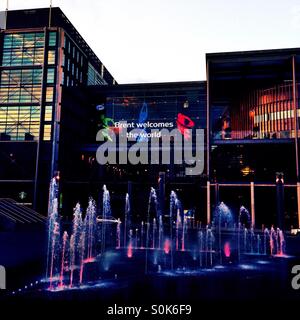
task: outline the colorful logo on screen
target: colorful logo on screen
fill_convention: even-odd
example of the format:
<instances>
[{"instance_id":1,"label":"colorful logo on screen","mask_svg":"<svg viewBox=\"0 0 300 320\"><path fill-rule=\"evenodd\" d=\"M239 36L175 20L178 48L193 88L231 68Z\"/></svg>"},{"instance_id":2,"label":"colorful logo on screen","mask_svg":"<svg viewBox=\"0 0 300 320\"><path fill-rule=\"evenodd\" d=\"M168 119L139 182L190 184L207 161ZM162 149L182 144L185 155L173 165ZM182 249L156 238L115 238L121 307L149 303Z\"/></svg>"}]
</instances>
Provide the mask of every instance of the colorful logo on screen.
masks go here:
<instances>
[{"instance_id":1,"label":"colorful logo on screen","mask_svg":"<svg viewBox=\"0 0 300 320\"><path fill-rule=\"evenodd\" d=\"M181 113L180 112L177 116L177 121L176 119L177 127L180 132L184 137L187 140L191 139L191 130L194 128L195 124L189 117Z\"/></svg>"},{"instance_id":2,"label":"colorful logo on screen","mask_svg":"<svg viewBox=\"0 0 300 320\"><path fill-rule=\"evenodd\" d=\"M107 140L112 141L112 139L110 135L110 132L114 132L115 134L119 134L121 130L121 128L117 127L115 127L115 123L113 119L112 118L108 118L103 115L101 115L100 119L101 121L102 133Z\"/></svg>"},{"instance_id":3,"label":"colorful logo on screen","mask_svg":"<svg viewBox=\"0 0 300 320\"><path fill-rule=\"evenodd\" d=\"M139 115L138 124L142 124L146 122L148 118L148 107L146 102L144 102L140 111ZM146 128L145 130L144 128L140 133L137 138L137 141L140 142L148 141L147 132Z\"/></svg>"}]
</instances>

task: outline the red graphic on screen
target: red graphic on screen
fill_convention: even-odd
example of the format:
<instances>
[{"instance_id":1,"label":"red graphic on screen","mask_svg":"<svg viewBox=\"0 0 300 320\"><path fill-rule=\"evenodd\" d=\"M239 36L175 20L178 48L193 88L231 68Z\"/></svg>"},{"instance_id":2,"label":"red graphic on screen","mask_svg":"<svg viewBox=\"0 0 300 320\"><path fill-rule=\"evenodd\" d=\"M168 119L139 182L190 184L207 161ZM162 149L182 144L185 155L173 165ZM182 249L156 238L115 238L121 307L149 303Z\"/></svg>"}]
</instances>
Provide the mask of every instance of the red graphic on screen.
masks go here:
<instances>
[{"instance_id":1,"label":"red graphic on screen","mask_svg":"<svg viewBox=\"0 0 300 320\"><path fill-rule=\"evenodd\" d=\"M191 139L191 130L195 125L194 121L193 121L187 116L181 113L179 113L177 117L177 121L176 121L178 129L180 132L184 137L187 140Z\"/></svg>"}]
</instances>

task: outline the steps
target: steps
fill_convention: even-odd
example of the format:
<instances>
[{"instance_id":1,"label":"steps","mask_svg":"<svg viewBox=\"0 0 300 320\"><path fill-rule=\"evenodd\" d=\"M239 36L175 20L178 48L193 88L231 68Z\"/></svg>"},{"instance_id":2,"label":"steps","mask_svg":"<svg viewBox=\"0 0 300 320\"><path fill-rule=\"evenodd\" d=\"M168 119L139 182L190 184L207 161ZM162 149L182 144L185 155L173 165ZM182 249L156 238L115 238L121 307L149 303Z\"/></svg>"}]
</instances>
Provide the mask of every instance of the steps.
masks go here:
<instances>
[{"instance_id":1,"label":"steps","mask_svg":"<svg viewBox=\"0 0 300 320\"><path fill-rule=\"evenodd\" d=\"M47 219L43 216L35 211L22 204L19 203L11 199L5 198L0 198L0 226L4 227L8 225L12 226L13 225L31 225L46 224Z\"/></svg>"}]
</instances>

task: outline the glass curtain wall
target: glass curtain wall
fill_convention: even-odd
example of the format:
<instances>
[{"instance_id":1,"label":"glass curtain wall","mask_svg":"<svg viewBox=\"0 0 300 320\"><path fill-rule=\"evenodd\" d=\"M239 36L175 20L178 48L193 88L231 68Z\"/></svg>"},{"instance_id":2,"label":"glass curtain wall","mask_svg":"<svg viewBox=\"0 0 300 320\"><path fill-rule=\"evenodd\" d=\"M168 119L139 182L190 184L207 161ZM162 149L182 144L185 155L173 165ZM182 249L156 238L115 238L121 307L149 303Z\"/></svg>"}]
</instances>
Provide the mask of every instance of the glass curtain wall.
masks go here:
<instances>
[{"instance_id":1,"label":"glass curtain wall","mask_svg":"<svg viewBox=\"0 0 300 320\"><path fill-rule=\"evenodd\" d=\"M38 138L40 121L42 80L42 68L44 56L44 33L40 32L38 33L13 33L4 35L2 63L2 68L0 76L0 126L1 140L33 140Z\"/></svg>"}]
</instances>

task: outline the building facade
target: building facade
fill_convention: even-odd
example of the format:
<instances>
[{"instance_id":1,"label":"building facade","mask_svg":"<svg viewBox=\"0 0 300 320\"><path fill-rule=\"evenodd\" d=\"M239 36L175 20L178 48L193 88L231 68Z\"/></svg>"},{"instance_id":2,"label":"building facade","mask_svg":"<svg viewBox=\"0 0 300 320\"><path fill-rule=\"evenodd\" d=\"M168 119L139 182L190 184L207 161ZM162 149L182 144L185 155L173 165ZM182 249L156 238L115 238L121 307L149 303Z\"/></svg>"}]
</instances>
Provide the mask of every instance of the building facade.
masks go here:
<instances>
[{"instance_id":1,"label":"building facade","mask_svg":"<svg viewBox=\"0 0 300 320\"><path fill-rule=\"evenodd\" d=\"M300 49L288 49L206 54L207 80L196 82L133 84L118 85L114 79L59 8L3 12L0 16L1 29L0 50L0 175L1 197L7 197L31 204L35 208L46 212L49 179L54 175L59 176L62 212L71 214L76 201L86 202L89 196L100 199L103 183L111 190L113 209L120 212L124 206L124 193L131 193L133 200L133 212L137 219L142 218L149 189L153 186L158 188L161 207L168 202L168 195L172 189L177 191L187 211L192 209L199 221L211 223L216 206L222 201L228 204L237 217L241 205L248 207L251 214L251 224L257 227L264 223L285 226L300 226L299 136L300 114L299 103ZM97 162L96 152L103 142L96 141L97 132L104 128L116 131L116 123L126 121L134 124L146 122L151 126L167 123L172 127L188 127L204 131L203 156L203 172L195 177L186 174L186 164L168 163L128 165L102 165ZM199 147L192 132L192 153ZM169 152L176 152L176 145L172 144Z\"/></svg>"},{"instance_id":2,"label":"building facade","mask_svg":"<svg viewBox=\"0 0 300 320\"><path fill-rule=\"evenodd\" d=\"M300 75L299 49L286 49L240 52L207 54L206 58L207 68L207 109L209 113L207 120L207 125L209 132L207 143L209 150L207 160L208 168L207 173L210 186L206 190L212 190L217 193L219 198L230 204L230 194L234 193L238 199L251 208L253 224L259 225L269 220L277 224L278 208L278 183L285 183L284 200L285 204L282 208L280 214L283 218L280 224L298 226L300 222L299 149L299 124L300 120L298 79Z\"/></svg>"},{"instance_id":3,"label":"building facade","mask_svg":"<svg viewBox=\"0 0 300 320\"><path fill-rule=\"evenodd\" d=\"M23 195L25 201L32 204L36 208L41 208L39 204L38 189L45 189L51 176L58 170L58 162L60 131L62 86L115 85L115 80L60 9L56 8L46 9L26 10L2 12L1 17L2 28L0 40L1 44L0 105L0 131L1 167L0 178L1 188L7 190L7 196L12 195L17 199L19 194Z\"/></svg>"},{"instance_id":4,"label":"building facade","mask_svg":"<svg viewBox=\"0 0 300 320\"><path fill-rule=\"evenodd\" d=\"M124 196L127 192L131 194L133 216L137 218L147 210L147 199L150 188L161 186L161 191L164 195L162 203L167 199L171 190L175 190L189 209L195 209L199 212L205 211L205 192L204 187L206 182L205 165L205 145L201 150L201 157L203 172L195 176L185 174L190 166L184 161L177 164L174 160L174 151L182 152L182 147L171 141L166 147L153 145L151 137L144 140L147 144L147 163L134 165L129 162L120 166L118 161L114 164L99 165L96 158L96 154L101 142L96 140L97 132L103 128L108 127L118 133L122 128L118 125L125 121L129 126L127 130L128 135L141 124L146 123L147 127L142 132L140 138L151 134L151 128L158 130L167 129L169 133L178 126L178 119L189 119L193 122L192 134L190 138L192 153L196 151L196 130L202 130L205 136L206 128L206 82L193 82L130 84L111 86L86 87L81 90L73 88L64 88L62 104L67 110L68 106L72 106L72 112L65 112L62 117L63 125L62 134L63 146L60 161L62 175L61 186L66 212L71 212L74 200L83 203L92 195L97 200L102 193L102 187L104 183L111 192L113 211L123 212ZM118 158L120 152L127 152L140 139L132 138L125 148L119 144L109 151L115 151ZM162 164L162 153L163 149L170 157L170 161ZM152 150L159 153L157 161L153 161ZM195 197L189 195L195 191L203 195ZM165 181L163 188L157 181ZM76 119L86 119L77 124ZM77 131L79 124L82 129ZM156 140L161 142L161 136ZM80 112L85 109L85 113ZM84 132L85 136L80 135ZM75 113L79 114L73 117Z\"/></svg>"}]
</instances>

